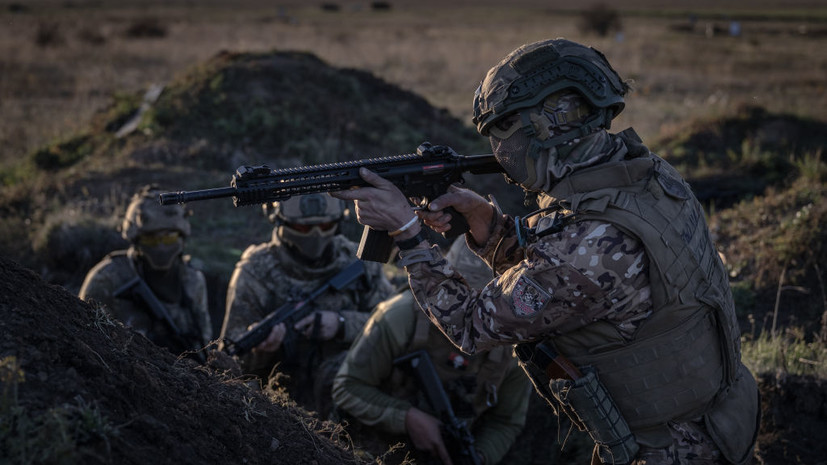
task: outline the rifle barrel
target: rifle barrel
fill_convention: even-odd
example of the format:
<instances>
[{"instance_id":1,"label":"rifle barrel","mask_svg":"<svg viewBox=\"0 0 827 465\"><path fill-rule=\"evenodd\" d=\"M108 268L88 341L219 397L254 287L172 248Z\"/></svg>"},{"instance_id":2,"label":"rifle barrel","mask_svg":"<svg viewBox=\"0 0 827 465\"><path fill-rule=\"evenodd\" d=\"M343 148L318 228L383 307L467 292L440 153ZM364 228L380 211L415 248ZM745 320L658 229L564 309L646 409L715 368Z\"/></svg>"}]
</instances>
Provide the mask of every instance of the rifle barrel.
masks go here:
<instances>
[{"instance_id":1,"label":"rifle barrel","mask_svg":"<svg viewBox=\"0 0 827 465\"><path fill-rule=\"evenodd\" d=\"M184 191L161 193L158 199L162 205L179 204L183 204L187 202L229 197L236 195L236 187L223 187L219 188L213 188L201 190L189 191Z\"/></svg>"}]
</instances>

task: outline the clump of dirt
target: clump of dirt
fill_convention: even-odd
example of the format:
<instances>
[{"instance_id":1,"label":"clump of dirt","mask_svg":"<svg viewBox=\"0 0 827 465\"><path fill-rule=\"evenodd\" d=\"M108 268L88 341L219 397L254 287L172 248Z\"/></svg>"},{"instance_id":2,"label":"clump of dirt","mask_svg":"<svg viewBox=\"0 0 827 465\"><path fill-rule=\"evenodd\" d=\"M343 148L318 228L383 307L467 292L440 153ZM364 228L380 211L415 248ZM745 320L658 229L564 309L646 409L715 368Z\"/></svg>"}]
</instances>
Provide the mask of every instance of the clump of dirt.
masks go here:
<instances>
[{"instance_id":1,"label":"clump of dirt","mask_svg":"<svg viewBox=\"0 0 827 465\"><path fill-rule=\"evenodd\" d=\"M691 122L673 135L656 142L653 147L657 152L680 170L690 183L699 199L705 203L713 203L719 208L728 207L743 199L761 195L768 186L782 187L796 172L796 162L821 152L827 143L827 123L786 114L773 114L758 106L742 106L734 115L715 119Z\"/></svg>"},{"instance_id":2,"label":"clump of dirt","mask_svg":"<svg viewBox=\"0 0 827 465\"><path fill-rule=\"evenodd\" d=\"M60 287L46 284L38 275L0 256L0 404L0 455L14 463L106 463L145 464L149 463L354 464L364 463L337 441L341 428L321 422L286 402L280 402L249 387L231 372L198 365L186 358L179 359L112 319L103 311L78 299Z\"/></svg>"}]
</instances>

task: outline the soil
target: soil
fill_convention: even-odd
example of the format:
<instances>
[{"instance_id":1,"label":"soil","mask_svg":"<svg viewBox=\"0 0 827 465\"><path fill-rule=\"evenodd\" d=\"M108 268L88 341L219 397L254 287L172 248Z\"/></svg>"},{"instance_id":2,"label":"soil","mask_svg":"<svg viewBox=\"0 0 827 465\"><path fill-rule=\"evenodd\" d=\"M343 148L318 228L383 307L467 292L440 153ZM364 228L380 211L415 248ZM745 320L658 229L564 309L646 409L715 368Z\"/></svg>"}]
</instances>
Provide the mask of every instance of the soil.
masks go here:
<instances>
[{"instance_id":1,"label":"soil","mask_svg":"<svg viewBox=\"0 0 827 465\"><path fill-rule=\"evenodd\" d=\"M341 426L321 421L273 392L269 396L249 386L253 383L238 376L238 367L214 351L206 367L186 358L177 358L114 320L98 308L80 300L60 286L45 283L38 274L0 256L0 419L0 456L12 458L8 463L45 463L191 464L214 463L354 464L369 463L352 451ZM763 416L755 463L768 465L824 463L827 452L827 387L824 380L801 377L764 375L760 377ZM563 463L585 463L589 449L582 433L575 432L566 442L567 425L563 422L558 436L558 422L549 409L535 398L524 430L503 464ZM29 453L39 452L45 459L24 462L18 454L22 444L29 444ZM60 453L47 447L60 438L67 444ZM60 434L53 433L58 412L64 412ZM52 452L63 454L57 457L45 455Z\"/></svg>"},{"instance_id":2,"label":"soil","mask_svg":"<svg viewBox=\"0 0 827 465\"><path fill-rule=\"evenodd\" d=\"M193 464L214 463L339 465L366 463L335 441L335 429L294 406L288 401L269 398L233 375L232 365L214 355L211 366L201 366L186 358L179 359L58 286L46 284L37 274L0 256L0 382L4 412L0 410L0 463L41 463ZM62 434L44 438L44 433L56 430L52 419L62 414ZM61 450L50 450L62 438L71 445ZM23 376L9 376L14 359ZM23 444L29 444L28 456L31 462L22 459ZM88 416L98 417L102 425L90 426Z\"/></svg>"}]
</instances>

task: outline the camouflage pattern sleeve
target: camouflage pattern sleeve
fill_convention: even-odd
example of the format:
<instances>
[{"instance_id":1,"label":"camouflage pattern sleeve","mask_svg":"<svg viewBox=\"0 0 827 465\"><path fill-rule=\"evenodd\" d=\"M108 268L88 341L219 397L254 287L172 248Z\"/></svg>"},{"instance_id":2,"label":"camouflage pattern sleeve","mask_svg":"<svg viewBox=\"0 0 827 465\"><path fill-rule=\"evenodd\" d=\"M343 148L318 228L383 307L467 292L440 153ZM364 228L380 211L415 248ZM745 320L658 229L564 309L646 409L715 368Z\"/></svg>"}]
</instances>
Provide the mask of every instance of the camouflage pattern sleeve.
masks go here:
<instances>
[{"instance_id":1,"label":"camouflage pattern sleeve","mask_svg":"<svg viewBox=\"0 0 827 465\"><path fill-rule=\"evenodd\" d=\"M86 276L79 292L79 298L86 301L93 301L104 306L113 317L143 335L149 337L153 322L148 313L136 305L131 299L118 298L114 296L115 292L132 278L136 272L129 265L125 258L114 259L110 257L106 257L89 271Z\"/></svg>"},{"instance_id":2,"label":"camouflage pattern sleeve","mask_svg":"<svg viewBox=\"0 0 827 465\"><path fill-rule=\"evenodd\" d=\"M266 243L248 247L242 255L241 260L237 263L228 286L225 316L221 332L221 338L236 339L245 332L248 326L263 318L275 308L270 308L267 300L270 293L266 284L261 277L267 278L267 272L262 272L260 261L257 257L266 253ZM238 358L245 372L256 374L266 380L270 368L277 359L276 354L252 351Z\"/></svg>"},{"instance_id":3,"label":"camouflage pattern sleeve","mask_svg":"<svg viewBox=\"0 0 827 465\"><path fill-rule=\"evenodd\" d=\"M393 362L396 357L403 355L406 342L413 331L415 315L412 307L414 303L411 294L407 292L379 305L351 347L333 382L332 395L334 403L364 424L394 434L406 434L405 417L410 405L408 401L391 396L380 389L384 381L389 378L393 369ZM400 324L392 324L387 320L401 320L405 320Z\"/></svg>"},{"instance_id":4,"label":"camouflage pattern sleeve","mask_svg":"<svg viewBox=\"0 0 827 465\"><path fill-rule=\"evenodd\" d=\"M478 420L474 422L473 433L475 437L477 450L485 457L485 463L498 463L508 451L515 441L525 424L528 407L528 403L532 388L531 384L515 360L508 368L508 372L499 388L497 404L484 412Z\"/></svg>"},{"instance_id":5,"label":"camouflage pattern sleeve","mask_svg":"<svg viewBox=\"0 0 827 465\"><path fill-rule=\"evenodd\" d=\"M503 214L495 205L494 210L494 216L491 227L488 241L480 246L467 233L466 238L469 248L482 258L498 275L513 266L523 258L524 250L519 244L513 217Z\"/></svg>"},{"instance_id":6,"label":"camouflage pattern sleeve","mask_svg":"<svg viewBox=\"0 0 827 465\"><path fill-rule=\"evenodd\" d=\"M226 300L226 311L222 331L222 337L235 338L244 333L249 325L259 320L268 314L273 309L268 309L266 300L269 290L259 277L268 275L258 271L255 256L264 253L263 243L257 246L250 246L242 255L241 260L237 263L230 280Z\"/></svg>"},{"instance_id":7,"label":"camouflage pattern sleeve","mask_svg":"<svg viewBox=\"0 0 827 465\"><path fill-rule=\"evenodd\" d=\"M583 221L568 225L558 233L546 236L526 248L526 258L505 271L480 291L470 289L461 277L445 259L416 263L408 267L409 280L417 301L432 321L465 352L472 353L499 345L529 341L577 329L591 322L603 319L615 324L624 335L634 331L638 321L648 316L651 304L649 300L648 259L642 246L637 240L609 224L595 221Z\"/></svg>"},{"instance_id":8,"label":"camouflage pattern sleeve","mask_svg":"<svg viewBox=\"0 0 827 465\"><path fill-rule=\"evenodd\" d=\"M207 345L213 338L212 324L209 312L206 279L203 273L194 267L188 266L186 269L185 281L184 285L187 293L191 296L194 316L197 320L197 325L201 331L201 337L203 345Z\"/></svg>"},{"instance_id":9,"label":"camouflage pattern sleeve","mask_svg":"<svg viewBox=\"0 0 827 465\"><path fill-rule=\"evenodd\" d=\"M121 277L108 271L112 268L110 260L106 259L94 266L87 274L79 292L79 298L85 301L93 301L103 305L111 309L114 307L114 299L113 294L115 290L123 281Z\"/></svg>"}]
</instances>

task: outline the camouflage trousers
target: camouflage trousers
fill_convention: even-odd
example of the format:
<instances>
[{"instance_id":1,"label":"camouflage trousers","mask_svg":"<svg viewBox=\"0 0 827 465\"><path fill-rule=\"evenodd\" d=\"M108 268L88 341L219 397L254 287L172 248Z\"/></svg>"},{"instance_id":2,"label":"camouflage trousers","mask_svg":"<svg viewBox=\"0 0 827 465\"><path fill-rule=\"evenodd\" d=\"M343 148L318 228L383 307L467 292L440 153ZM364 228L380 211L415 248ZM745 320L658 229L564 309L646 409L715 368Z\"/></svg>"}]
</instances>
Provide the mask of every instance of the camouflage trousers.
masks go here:
<instances>
[{"instance_id":1,"label":"camouflage trousers","mask_svg":"<svg viewBox=\"0 0 827 465\"><path fill-rule=\"evenodd\" d=\"M666 448L654 448L642 447L632 465L725 465L729 463L722 457L718 447L707 433L702 422L685 422L683 423L670 423L670 429L673 439L672 445ZM596 463L593 458L592 464Z\"/></svg>"}]
</instances>

